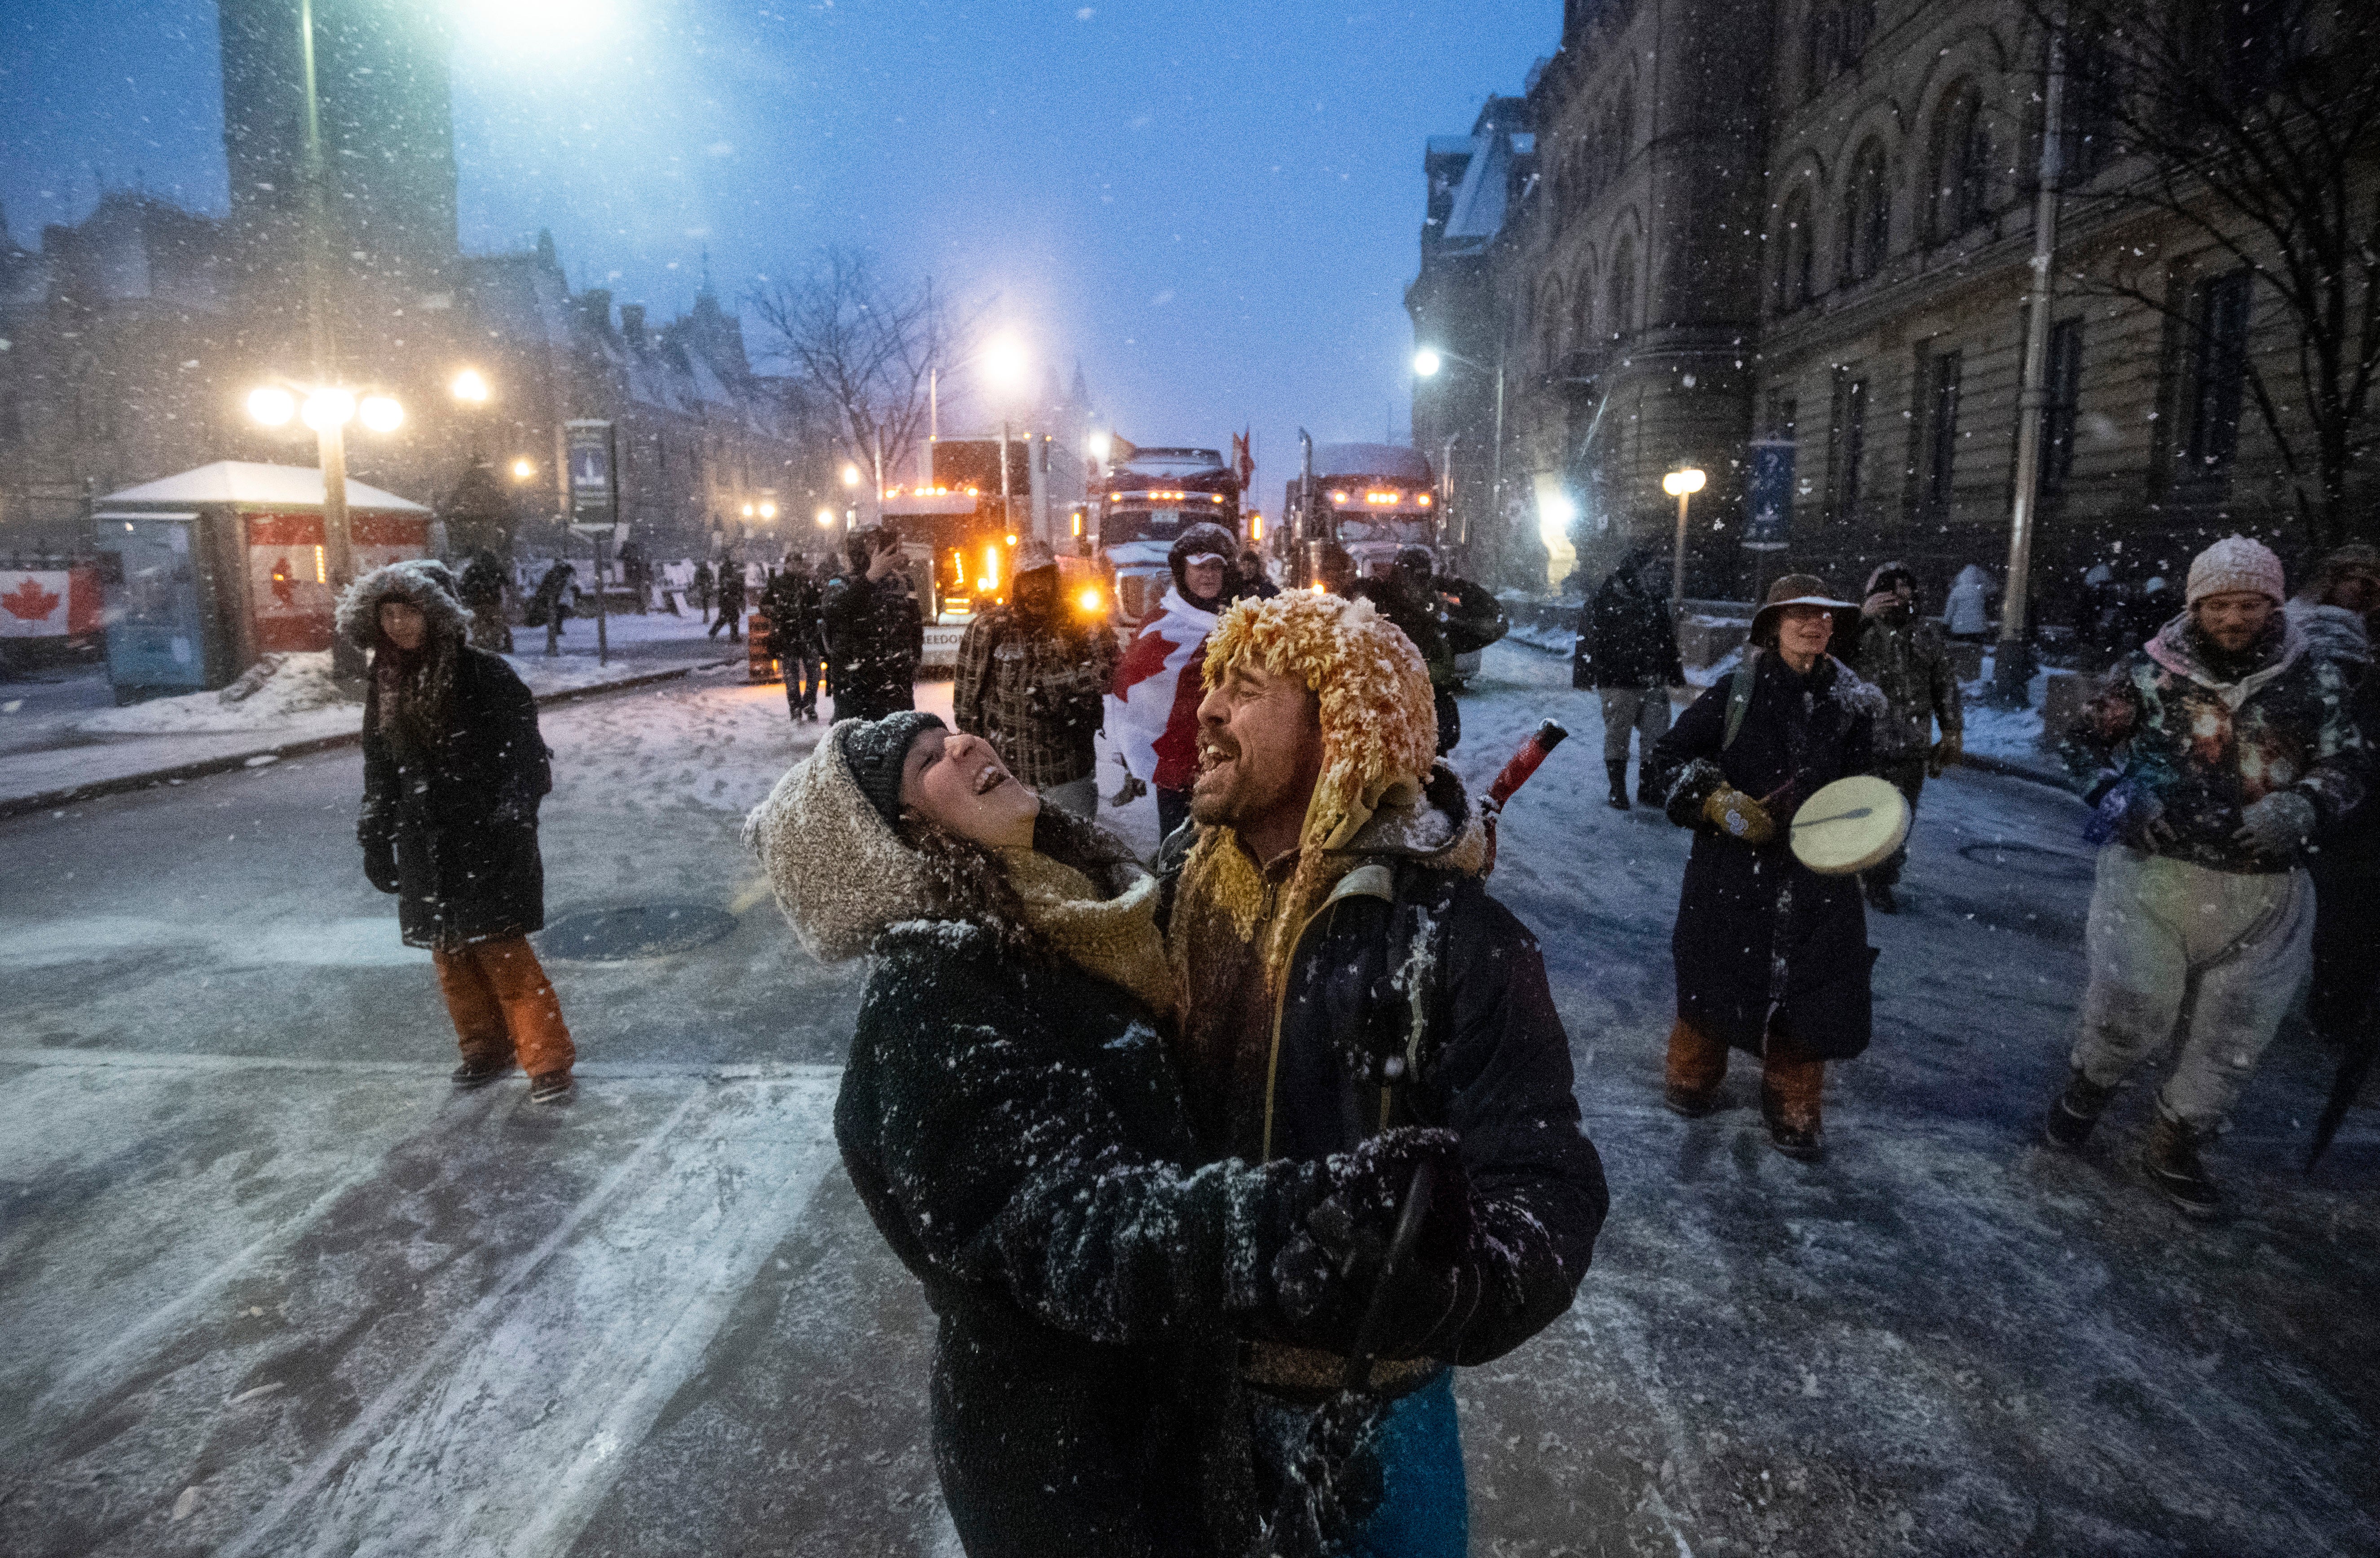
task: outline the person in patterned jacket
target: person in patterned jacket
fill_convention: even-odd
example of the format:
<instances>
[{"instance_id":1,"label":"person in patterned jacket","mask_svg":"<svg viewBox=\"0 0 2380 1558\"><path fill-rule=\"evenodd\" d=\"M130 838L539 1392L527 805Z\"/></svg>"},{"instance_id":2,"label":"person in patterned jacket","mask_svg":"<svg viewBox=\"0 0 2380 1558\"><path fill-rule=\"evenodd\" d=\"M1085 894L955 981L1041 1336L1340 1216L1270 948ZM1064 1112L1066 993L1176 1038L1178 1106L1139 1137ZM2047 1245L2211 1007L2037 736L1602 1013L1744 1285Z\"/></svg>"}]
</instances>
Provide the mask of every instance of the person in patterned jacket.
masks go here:
<instances>
[{"instance_id":1,"label":"person in patterned jacket","mask_svg":"<svg viewBox=\"0 0 2380 1558\"><path fill-rule=\"evenodd\" d=\"M1104 695L1122 653L1106 620L1072 611L1063 597L1057 560L1046 542L1029 539L1017 550L1011 603L984 612L969 625L958 649L953 709L959 730L989 739L1014 775L1063 810L1087 819L1094 815L1098 797L1094 736L1102 726Z\"/></svg>"},{"instance_id":2,"label":"person in patterned jacket","mask_svg":"<svg viewBox=\"0 0 2380 1558\"><path fill-rule=\"evenodd\" d=\"M1925 778L1940 776L1946 764L1956 762L1962 750L1962 709L1961 692L1940 624L1917 614L1915 575L1903 564L1888 561L1872 573L1865 590L1852 669L1884 694L1890 712L1875 723L1873 753L1876 773L1893 783L1907 798L1913 821ZM1906 841L1888 859L1862 875L1868 905L1885 914L1899 912L1894 889L1906 864ZM1933 736L1937 720L1942 733L1937 742Z\"/></svg>"},{"instance_id":3,"label":"person in patterned jacket","mask_svg":"<svg viewBox=\"0 0 2380 1558\"><path fill-rule=\"evenodd\" d=\"M2261 543L2234 535L2202 552L2189 570L2185 611L2115 665L2066 734L2062 753L2077 785L2098 810L2087 836L2103 844L2085 932L2090 971L2067 1084L2049 1112L2045 1131L2054 1145L2079 1150L2128 1071L2170 1039L2187 1004L2190 1016L2143 1150L2143 1168L2186 1216L2212 1218L2221 1203L2198 1151L2217 1131L2310 971L2314 913L2306 847L2356 808L2364 790L2368 752L2350 712L2348 682L2335 662L2309 653L2305 633L2280 610L2285 592L2281 562Z\"/></svg>"}]
</instances>

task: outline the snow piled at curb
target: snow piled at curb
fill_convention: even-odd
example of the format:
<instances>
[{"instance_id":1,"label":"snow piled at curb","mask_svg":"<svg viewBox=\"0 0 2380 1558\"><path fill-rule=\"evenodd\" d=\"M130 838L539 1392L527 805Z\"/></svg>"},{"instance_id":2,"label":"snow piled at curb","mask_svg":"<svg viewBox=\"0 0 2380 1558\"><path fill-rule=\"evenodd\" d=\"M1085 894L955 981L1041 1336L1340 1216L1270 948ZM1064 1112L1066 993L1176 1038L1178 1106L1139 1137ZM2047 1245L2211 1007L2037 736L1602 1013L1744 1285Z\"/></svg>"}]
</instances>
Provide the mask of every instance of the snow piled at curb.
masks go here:
<instances>
[{"instance_id":1,"label":"snow piled at curb","mask_svg":"<svg viewBox=\"0 0 2380 1558\"><path fill-rule=\"evenodd\" d=\"M330 651L268 654L234 682L220 690L158 699L94 713L75 724L76 732L93 736L150 736L209 734L274 733L301 736L354 730L360 724L361 701L345 695L332 679ZM504 656L536 697L602 685L637 676L653 668L619 662L599 667L590 657L573 655L551 659L541 656Z\"/></svg>"}]
</instances>

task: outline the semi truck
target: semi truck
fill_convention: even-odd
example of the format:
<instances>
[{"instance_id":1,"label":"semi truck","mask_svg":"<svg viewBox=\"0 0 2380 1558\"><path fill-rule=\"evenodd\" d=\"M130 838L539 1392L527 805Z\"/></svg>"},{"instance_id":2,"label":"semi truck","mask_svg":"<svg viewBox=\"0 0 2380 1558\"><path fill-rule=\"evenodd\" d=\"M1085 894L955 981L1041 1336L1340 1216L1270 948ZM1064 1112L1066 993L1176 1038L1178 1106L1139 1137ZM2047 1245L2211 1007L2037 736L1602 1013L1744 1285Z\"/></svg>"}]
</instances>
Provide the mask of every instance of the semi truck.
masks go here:
<instances>
[{"instance_id":1,"label":"semi truck","mask_svg":"<svg viewBox=\"0 0 2380 1558\"><path fill-rule=\"evenodd\" d=\"M1220 524L1236 539L1242 537L1241 482L1217 450L1194 447L1134 447L1089 484L1088 502L1101 563L1111 581L1116 618L1126 633L1157 614L1171 579L1168 554L1177 537L1199 522Z\"/></svg>"},{"instance_id":2,"label":"semi truck","mask_svg":"<svg viewBox=\"0 0 2380 1558\"><path fill-rule=\"evenodd\" d=\"M1281 521L1287 542L1285 564L1293 584L1308 585L1315 580L1314 553L1322 542L1335 542L1352 555L1359 576L1378 573L1390 567L1399 548L1420 545L1439 558L1441 532L1436 478L1427 457L1411 447L1375 444L1329 444L1313 446L1310 490L1303 471L1287 482Z\"/></svg>"}]
</instances>

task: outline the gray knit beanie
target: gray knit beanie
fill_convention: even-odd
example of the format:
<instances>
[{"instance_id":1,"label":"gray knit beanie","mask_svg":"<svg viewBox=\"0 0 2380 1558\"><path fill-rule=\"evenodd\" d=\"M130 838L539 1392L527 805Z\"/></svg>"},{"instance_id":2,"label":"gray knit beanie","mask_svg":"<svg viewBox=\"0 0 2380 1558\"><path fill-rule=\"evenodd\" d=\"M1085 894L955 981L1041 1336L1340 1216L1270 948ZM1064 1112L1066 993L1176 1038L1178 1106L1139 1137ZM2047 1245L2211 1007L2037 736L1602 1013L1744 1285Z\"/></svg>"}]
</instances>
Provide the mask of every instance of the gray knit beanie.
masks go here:
<instances>
[{"instance_id":1,"label":"gray knit beanie","mask_svg":"<svg viewBox=\"0 0 2380 1558\"><path fill-rule=\"evenodd\" d=\"M906 752L920 734L929 729L948 729L937 715L920 711L897 711L877 721L853 725L842 737L842 755L856 785L890 828L898 829L901 810L900 792Z\"/></svg>"}]
</instances>

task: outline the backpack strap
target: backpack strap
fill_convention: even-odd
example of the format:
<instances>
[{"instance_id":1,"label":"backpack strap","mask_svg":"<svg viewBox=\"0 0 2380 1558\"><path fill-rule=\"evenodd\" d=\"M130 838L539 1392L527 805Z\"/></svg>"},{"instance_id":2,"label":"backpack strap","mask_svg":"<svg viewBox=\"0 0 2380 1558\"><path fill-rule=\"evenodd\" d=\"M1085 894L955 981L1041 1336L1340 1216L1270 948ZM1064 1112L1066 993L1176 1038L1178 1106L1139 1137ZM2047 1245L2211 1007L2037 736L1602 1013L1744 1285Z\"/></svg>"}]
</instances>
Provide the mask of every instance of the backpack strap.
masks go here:
<instances>
[{"instance_id":1,"label":"backpack strap","mask_svg":"<svg viewBox=\"0 0 2380 1558\"><path fill-rule=\"evenodd\" d=\"M1756 678L1756 659L1759 650L1749 648L1732 674L1721 750L1726 751L1736 739L1751 701Z\"/></svg>"}]
</instances>

